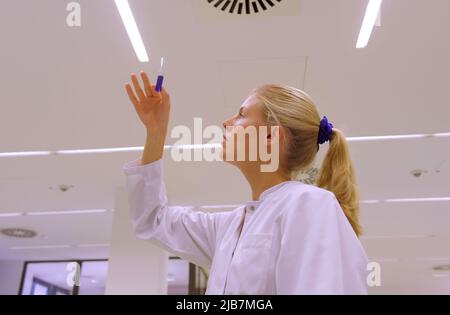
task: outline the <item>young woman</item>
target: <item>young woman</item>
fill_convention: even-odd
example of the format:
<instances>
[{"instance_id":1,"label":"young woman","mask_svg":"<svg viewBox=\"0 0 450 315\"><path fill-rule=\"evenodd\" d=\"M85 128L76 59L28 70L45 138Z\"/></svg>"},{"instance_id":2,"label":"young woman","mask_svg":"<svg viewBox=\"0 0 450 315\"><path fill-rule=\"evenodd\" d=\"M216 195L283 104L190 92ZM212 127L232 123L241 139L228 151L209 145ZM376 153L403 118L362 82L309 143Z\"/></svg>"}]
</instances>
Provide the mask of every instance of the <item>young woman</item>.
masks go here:
<instances>
[{"instance_id":1,"label":"young woman","mask_svg":"<svg viewBox=\"0 0 450 315\"><path fill-rule=\"evenodd\" d=\"M163 170L163 148L167 132L170 108L170 97L166 91L157 92L145 73L141 72L143 83L141 87L136 75L131 75L132 85L126 83L126 91L139 117L147 131L147 139L142 157L124 164L123 169L126 175L129 200L134 229L139 238L151 241L163 248L183 258L210 269L206 294L366 294L367 257L358 237L362 231L358 222L358 202L353 169L344 135L324 118L320 118L312 99L305 93L292 87L277 85L264 85L253 90L234 116L224 122L223 126L227 131L251 126L260 127L279 126L275 135L268 127L265 144L268 148L278 143L279 149L279 167L273 172L261 172L262 159L226 161L239 168L249 183L253 197L242 206L230 212L209 213L196 211L189 207L168 206ZM293 179L295 173L310 166L316 156L320 145L329 141L329 148L322 165L316 187ZM235 135L228 132L222 143L224 149L233 142L235 149L241 147L248 153L248 143L229 140Z\"/></svg>"}]
</instances>

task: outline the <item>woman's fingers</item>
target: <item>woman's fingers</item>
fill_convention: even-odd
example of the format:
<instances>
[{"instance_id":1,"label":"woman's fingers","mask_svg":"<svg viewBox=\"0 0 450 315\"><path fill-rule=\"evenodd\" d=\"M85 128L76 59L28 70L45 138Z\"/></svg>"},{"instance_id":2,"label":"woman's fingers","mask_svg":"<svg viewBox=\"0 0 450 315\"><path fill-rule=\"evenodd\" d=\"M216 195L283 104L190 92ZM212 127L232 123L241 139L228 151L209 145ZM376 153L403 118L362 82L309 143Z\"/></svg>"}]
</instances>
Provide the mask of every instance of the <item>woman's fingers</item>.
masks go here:
<instances>
[{"instance_id":1,"label":"woman's fingers","mask_svg":"<svg viewBox=\"0 0 450 315\"><path fill-rule=\"evenodd\" d=\"M145 71L141 71L141 76L144 83L144 86L145 92L148 97L152 97L153 95L153 94L150 81Z\"/></svg>"},{"instance_id":2,"label":"woman's fingers","mask_svg":"<svg viewBox=\"0 0 450 315\"><path fill-rule=\"evenodd\" d=\"M128 95L135 108L138 113L140 112L144 104L155 104L156 98L158 103L162 102L166 104L170 104L170 100L168 94L163 87L160 93L156 91L156 86L152 85L145 71L141 71L141 77L144 83L145 92L143 91L137 77L135 73L131 74L132 86L129 82L125 86Z\"/></svg>"},{"instance_id":3,"label":"woman's fingers","mask_svg":"<svg viewBox=\"0 0 450 315\"><path fill-rule=\"evenodd\" d=\"M126 83L125 86L125 88L130 100L133 104L136 110L138 110L139 101L134 93L132 88L130 84L128 83Z\"/></svg>"},{"instance_id":4,"label":"woman's fingers","mask_svg":"<svg viewBox=\"0 0 450 315\"><path fill-rule=\"evenodd\" d=\"M161 91L162 97L165 102L170 102L170 96L164 88L163 86L161 89Z\"/></svg>"},{"instance_id":5,"label":"woman's fingers","mask_svg":"<svg viewBox=\"0 0 450 315\"><path fill-rule=\"evenodd\" d=\"M131 78L133 85L138 97L141 102L145 100L145 95L142 89L141 88L136 75L132 73Z\"/></svg>"}]
</instances>

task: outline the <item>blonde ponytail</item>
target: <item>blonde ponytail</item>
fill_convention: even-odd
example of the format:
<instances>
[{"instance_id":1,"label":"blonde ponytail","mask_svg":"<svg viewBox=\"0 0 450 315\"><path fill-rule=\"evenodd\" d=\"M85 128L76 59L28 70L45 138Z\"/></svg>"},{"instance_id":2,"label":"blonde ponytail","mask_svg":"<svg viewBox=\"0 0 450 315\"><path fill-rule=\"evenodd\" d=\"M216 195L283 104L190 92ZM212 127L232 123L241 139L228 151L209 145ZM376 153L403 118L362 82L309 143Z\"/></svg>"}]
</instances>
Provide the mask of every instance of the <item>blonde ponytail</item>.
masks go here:
<instances>
[{"instance_id":1,"label":"blonde ponytail","mask_svg":"<svg viewBox=\"0 0 450 315\"><path fill-rule=\"evenodd\" d=\"M251 92L261 101L268 123L281 126L287 131L287 143L285 150L284 171L293 175L304 170L312 164L318 152L319 144L324 139L319 139L319 131L322 122L312 99L307 93L295 88L283 85L270 84L258 87ZM355 175L349 152L347 142L342 132L333 127L330 139L329 148L320 170L317 182L317 186L333 192L357 236L361 236L362 230L358 222L359 206L358 196L355 182Z\"/></svg>"},{"instance_id":2,"label":"blonde ponytail","mask_svg":"<svg viewBox=\"0 0 450 315\"><path fill-rule=\"evenodd\" d=\"M348 220L352 226L358 237L363 233L358 219L359 213L359 204L358 195L355 182L355 172L351 160L348 145L345 136L340 130L333 128L328 150L322 164L317 181L317 186L333 192L336 197Z\"/></svg>"}]
</instances>

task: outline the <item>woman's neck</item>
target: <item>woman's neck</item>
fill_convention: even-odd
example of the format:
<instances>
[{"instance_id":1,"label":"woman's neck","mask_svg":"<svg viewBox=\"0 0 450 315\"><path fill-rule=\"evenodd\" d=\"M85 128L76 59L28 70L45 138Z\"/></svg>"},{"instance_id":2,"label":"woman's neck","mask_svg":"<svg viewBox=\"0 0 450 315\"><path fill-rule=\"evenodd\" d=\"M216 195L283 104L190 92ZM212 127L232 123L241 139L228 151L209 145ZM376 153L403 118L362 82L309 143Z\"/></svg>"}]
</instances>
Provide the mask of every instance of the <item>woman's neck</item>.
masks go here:
<instances>
[{"instance_id":1,"label":"woman's neck","mask_svg":"<svg viewBox=\"0 0 450 315\"><path fill-rule=\"evenodd\" d=\"M258 200L263 192L268 189L283 182L291 180L291 178L285 174L279 171L275 172L261 172L258 165L257 169L240 168L245 177L250 185L252 192L252 200Z\"/></svg>"}]
</instances>

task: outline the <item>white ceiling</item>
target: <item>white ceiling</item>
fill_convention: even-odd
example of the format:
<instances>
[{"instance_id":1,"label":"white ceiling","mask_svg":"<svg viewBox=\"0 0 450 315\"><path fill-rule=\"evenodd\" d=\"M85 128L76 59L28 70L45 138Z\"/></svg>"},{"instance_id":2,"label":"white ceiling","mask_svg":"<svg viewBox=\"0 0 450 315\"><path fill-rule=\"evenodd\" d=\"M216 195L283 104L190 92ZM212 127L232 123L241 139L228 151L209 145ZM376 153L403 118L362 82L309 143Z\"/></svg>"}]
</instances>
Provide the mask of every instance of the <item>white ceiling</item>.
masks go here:
<instances>
[{"instance_id":1,"label":"white ceiling","mask_svg":"<svg viewBox=\"0 0 450 315\"><path fill-rule=\"evenodd\" d=\"M0 12L0 36L2 43L0 54L0 152L125 147L143 145L145 132L122 88L130 73L146 69L154 79L162 55L167 63L165 85L171 95L172 107L170 126L185 125L192 127L194 117L203 117L203 126L216 125L235 112L251 87L264 82L284 83L299 86L313 96L322 115L327 115L338 128L353 136L450 132L450 107L446 104L450 98L450 42L447 34L450 27L450 2L446 0L385 0L382 6L381 27L376 28L366 49L356 50L355 46L367 0L300 0L297 11L283 9L283 3L272 13L250 17L217 17L216 9L202 7L202 0L129 0L150 57L150 64L139 64L112 0L80 1L82 12L82 26L74 29L66 26L66 0L7 0ZM372 293L450 293L450 276L431 270L434 265L450 264L450 202L362 204L361 217L366 234L362 241L370 257L382 264L382 286ZM125 183L121 165L139 156L138 152L82 155L0 158L0 212L45 211L114 208L114 190ZM428 138L379 142L351 142L351 148L363 199L450 197L450 138ZM60 259L108 257L108 248L100 245L109 242L112 218L111 212L84 215L0 217L0 228L15 226L36 229L40 236L31 240L15 240L0 236L0 259ZM203 162L173 162L166 153L165 169L170 201L174 204L235 204L250 199L250 192L243 177L231 165ZM75 247L54 249L10 250L13 246L101 244L97 247ZM429 171L418 179L409 173L416 168ZM59 184L74 185L67 192L60 192ZM176 140L168 137L168 145Z\"/></svg>"}]
</instances>

